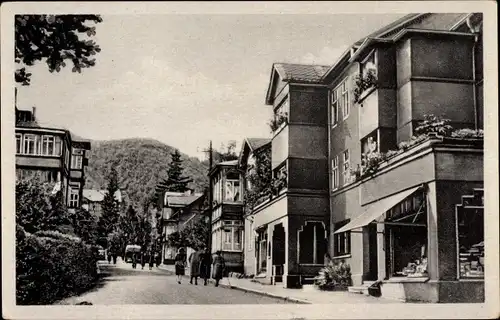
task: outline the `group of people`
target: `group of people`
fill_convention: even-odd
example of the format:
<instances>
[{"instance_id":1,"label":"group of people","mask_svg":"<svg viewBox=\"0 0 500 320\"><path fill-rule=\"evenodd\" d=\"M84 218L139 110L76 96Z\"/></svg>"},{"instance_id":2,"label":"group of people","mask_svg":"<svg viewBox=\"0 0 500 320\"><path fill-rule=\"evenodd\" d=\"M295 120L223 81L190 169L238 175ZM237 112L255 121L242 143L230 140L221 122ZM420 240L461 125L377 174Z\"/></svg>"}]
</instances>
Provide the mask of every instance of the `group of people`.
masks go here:
<instances>
[{"instance_id":1,"label":"group of people","mask_svg":"<svg viewBox=\"0 0 500 320\"><path fill-rule=\"evenodd\" d=\"M116 264L117 258L117 254L115 253L108 253L107 255L107 259L108 263L111 263L111 260L113 260L113 264Z\"/></svg>"},{"instance_id":2,"label":"group of people","mask_svg":"<svg viewBox=\"0 0 500 320\"><path fill-rule=\"evenodd\" d=\"M204 280L204 285L207 285L207 282L210 277L210 268L212 265L212 277L215 281L215 286L217 287L225 271L225 262L221 254L221 251L217 251L215 256L212 260L212 257L208 251L207 248L191 253L188 259L186 259L186 254L184 248L180 248L175 258L175 273L177 277L177 282L181 285L182 278L185 274L185 270L188 260L189 264L190 284L193 284L193 279L196 286L198 282L198 277Z\"/></svg>"},{"instance_id":3,"label":"group of people","mask_svg":"<svg viewBox=\"0 0 500 320\"><path fill-rule=\"evenodd\" d=\"M156 267L159 267L160 263L160 257L158 253L157 252L153 254L149 252L142 252L138 253L134 253L132 256L132 268L136 269L137 265L137 260L140 260L140 263L143 270L147 262L148 262L149 268L151 271L155 264L156 262Z\"/></svg>"}]
</instances>

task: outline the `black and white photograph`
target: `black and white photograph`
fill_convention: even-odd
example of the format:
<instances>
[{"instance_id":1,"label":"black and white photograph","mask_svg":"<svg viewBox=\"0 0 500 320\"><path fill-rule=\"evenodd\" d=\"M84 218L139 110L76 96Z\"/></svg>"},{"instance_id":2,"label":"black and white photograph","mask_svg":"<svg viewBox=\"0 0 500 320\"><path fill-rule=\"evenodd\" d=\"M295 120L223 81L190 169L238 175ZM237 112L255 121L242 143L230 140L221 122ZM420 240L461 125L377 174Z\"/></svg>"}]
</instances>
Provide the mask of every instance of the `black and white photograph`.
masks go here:
<instances>
[{"instance_id":1,"label":"black and white photograph","mask_svg":"<svg viewBox=\"0 0 500 320\"><path fill-rule=\"evenodd\" d=\"M2 5L2 266L3 316L8 319L195 319L440 318L494 318L498 316L498 79L496 19L496 3L486 1L404 2L241 2L139 2L7 3Z\"/></svg>"}]
</instances>

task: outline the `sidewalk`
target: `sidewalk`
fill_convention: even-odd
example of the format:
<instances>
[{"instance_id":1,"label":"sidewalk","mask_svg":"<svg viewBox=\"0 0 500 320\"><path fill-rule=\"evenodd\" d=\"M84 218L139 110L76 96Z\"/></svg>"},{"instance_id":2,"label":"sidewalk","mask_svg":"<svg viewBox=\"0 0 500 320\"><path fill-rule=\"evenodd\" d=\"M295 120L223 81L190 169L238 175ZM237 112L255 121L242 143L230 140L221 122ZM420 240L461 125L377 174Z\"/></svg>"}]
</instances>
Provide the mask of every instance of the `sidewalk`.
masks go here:
<instances>
[{"instance_id":1,"label":"sidewalk","mask_svg":"<svg viewBox=\"0 0 500 320\"><path fill-rule=\"evenodd\" d=\"M220 286L223 287L244 291L286 300L298 303L307 304L354 304L363 303L380 304L403 303L403 302L380 298L342 291L322 291L318 290L312 285L305 286L301 289L291 289L283 288L281 284L275 285L265 285L260 283L252 282L251 279L241 279L233 277L223 278L220 282ZM176 268L172 265L160 265L160 269L166 270L174 273ZM186 274L189 278L188 268L186 268ZM213 282L212 278L210 281Z\"/></svg>"}]
</instances>

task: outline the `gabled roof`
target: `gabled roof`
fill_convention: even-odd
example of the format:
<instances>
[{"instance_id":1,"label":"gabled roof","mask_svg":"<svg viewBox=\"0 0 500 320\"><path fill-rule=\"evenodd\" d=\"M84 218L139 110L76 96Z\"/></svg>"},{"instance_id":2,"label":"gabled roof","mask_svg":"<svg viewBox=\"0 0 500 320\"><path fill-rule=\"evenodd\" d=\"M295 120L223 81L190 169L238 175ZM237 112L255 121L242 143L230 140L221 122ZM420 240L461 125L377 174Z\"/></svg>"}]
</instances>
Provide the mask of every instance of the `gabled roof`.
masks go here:
<instances>
[{"instance_id":1,"label":"gabled roof","mask_svg":"<svg viewBox=\"0 0 500 320\"><path fill-rule=\"evenodd\" d=\"M242 165L244 160L244 156L246 158L249 153L252 153L258 150L271 143L272 139L266 138L245 138L242 144L242 145L238 159L238 165ZM249 152L245 152L247 151L247 148Z\"/></svg>"},{"instance_id":2,"label":"gabled roof","mask_svg":"<svg viewBox=\"0 0 500 320\"><path fill-rule=\"evenodd\" d=\"M251 151L254 151L271 142L272 139L264 138L246 138L245 140L250 148Z\"/></svg>"},{"instance_id":3,"label":"gabled roof","mask_svg":"<svg viewBox=\"0 0 500 320\"><path fill-rule=\"evenodd\" d=\"M281 81L293 83L319 84L321 81L324 74L329 70L329 66L322 65L304 64L282 63L274 63L272 67L269 85L266 97L266 104L272 104L272 97L274 93L274 89L276 76L278 76Z\"/></svg>"},{"instance_id":4,"label":"gabled roof","mask_svg":"<svg viewBox=\"0 0 500 320\"><path fill-rule=\"evenodd\" d=\"M405 16L386 26L381 28L356 42L342 54L342 55L323 76L323 81L327 78L331 78L332 74L336 74L346 67L358 57L365 50L369 49L376 43L392 43L399 40L406 34L413 32L425 32L437 34L448 32L453 29L456 24L466 18L468 14L460 13L425 13L423 14L410 14Z\"/></svg>"},{"instance_id":5,"label":"gabled roof","mask_svg":"<svg viewBox=\"0 0 500 320\"><path fill-rule=\"evenodd\" d=\"M193 195L172 196L166 196L165 198L167 207L184 207L189 205L204 195L202 194L195 194Z\"/></svg>"}]
</instances>

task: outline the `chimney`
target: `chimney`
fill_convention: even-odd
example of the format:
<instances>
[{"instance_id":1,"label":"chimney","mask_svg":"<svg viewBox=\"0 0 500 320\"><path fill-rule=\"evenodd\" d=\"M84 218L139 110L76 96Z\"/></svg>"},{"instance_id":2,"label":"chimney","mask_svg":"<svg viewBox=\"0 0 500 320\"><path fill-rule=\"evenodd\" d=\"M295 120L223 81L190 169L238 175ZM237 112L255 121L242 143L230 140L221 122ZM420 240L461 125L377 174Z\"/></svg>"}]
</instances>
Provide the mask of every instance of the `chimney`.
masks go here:
<instances>
[{"instance_id":1,"label":"chimney","mask_svg":"<svg viewBox=\"0 0 500 320\"><path fill-rule=\"evenodd\" d=\"M36 121L36 108L34 105L32 108L32 121Z\"/></svg>"}]
</instances>

